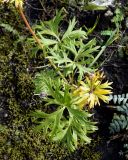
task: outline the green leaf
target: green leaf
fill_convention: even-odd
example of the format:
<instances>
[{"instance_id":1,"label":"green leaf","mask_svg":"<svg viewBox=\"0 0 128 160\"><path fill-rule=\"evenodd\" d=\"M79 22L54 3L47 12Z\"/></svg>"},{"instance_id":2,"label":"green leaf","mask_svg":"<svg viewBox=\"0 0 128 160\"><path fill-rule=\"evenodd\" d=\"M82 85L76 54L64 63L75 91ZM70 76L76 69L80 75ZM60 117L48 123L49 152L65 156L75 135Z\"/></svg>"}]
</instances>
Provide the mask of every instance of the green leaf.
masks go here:
<instances>
[{"instance_id":1,"label":"green leaf","mask_svg":"<svg viewBox=\"0 0 128 160\"><path fill-rule=\"evenodd\" d=\"M69 38L76 24L75 18L74 17L72 21L69 21L69 25L67 30L64 34L62 39L64 40L64 39L68 37Z\"/></svg>"},{"instance_id":2,"label":"green leaf","mask_svg":"<svg viewBox=\"0 0 128 160\"><path fill-rule=\"evenodd\" d=\"M53 84L57 89L58 90L60 90L61 86L61 84L60 77L58 77L55 71L51 70L45 70L40 73L37 73L34 80L33 80L35 84L35 93L38 94L42 93L43 92L48 95L51 95L51 93L54 94L53 90L52 86L53 88Z\"/></svg>"},{"instance_id":3,"label":"green leaf","mask_svg":"<svg viewBox=\"0 0 128 160\"><path fill-rule=\"evenodd\" d=\"M88 57L93 58L93 56L89 54L92 53L97 52L100 47L101 46L97 46L93 48L90 48L79 54L76 58L77 59L79 59L83 57Z\"/></svg>"},{"instance_id":4,"label":"green leaf","mask_svg":"<svg viewBox=\"0 0 128 160\"><path fill-rule=\"evenodd\" d=\"M56 15L53 19L54 20L52 20L48 22L47 20L46 24L49 25L51 30L58 35L58 28L61 21L62 19L63 21L64 15L62 15L64 12L64 8L63 8L58 12L57 10Z\"/></svg>"},{"instance_id":5,"label":"green leaf","mask_svg":"<svg viewBox=\"0 0 128 160\"><path fill-rule=\"evenodd\" d=\"M72 21L69 21L69 25L67 30L64 34L62 38L62 40L65 40L67 38L76 38L74 39L78 38L82 37L80 38L84 37L83 38L86 36L86 32L81 30L82 29L77 30L73 30L76 24L76 21L74 17Z\"/></svg>"},{"instance_id":6,"label":"green leaf","mask_svg":"<svg viewBox=\"0 0 128 160\"><path fill-rule=\"evenodd\" d=\"M60 40L58 35L57 35L52 31L48 29L46 29L37 33L40 33L42 35L49 35L55 37L59 42Z\"/></svg>"},{"instance_id":7,"label":"green leaf","mask_svg":"<svg viewBox=\"0 0 128 160\"><path fill-rule=\"evenodd\" d=\"M68 128L64 129L60 132L56 132L58 133L51 139L54 141L62 141L62 140L66 134L67 133L67 129Z\"/></svg>"},{"instance_id":8,"label":"green leaf","mask_svg":"<svg viewBox=\"0 0 128 160\"><path fill-rule=\"evenodd\" d=\"M103 30L105 31L101 31L101 35L108 36L112 36L110 35L114 32L111 30Z\"/></svg>"},{"instance_id":9,"label":"green leaf","mask_svg":"<svg viewBox=\"0 0 128 160\"><path fill-rule=\"evenodd\" d=\"M41 39L43 45L45 46L49 46L54 45L58 43L58 41L50 39L44 38L39 31L38 34Z\"/></svg>"},{"instance_id":10,"label":"green leaf","mask_svg":"<svg viewBox=\"0 0 128 160\"><path fill-rule=\"evenodd\" d=\"M36 111L31 113L30 115L35 117L38 118L45 118L49 116L49 115L44 112L40 110L36 110Z\"/></svg>"},{"instance_id":11,"label":"green leaf","mask_svg":"<svg viewBox=\"0 0 128 160\"><path fill-rule=\"evenodd\" d=\"M60 123L61 117L62 119L63 112L65 108L64 107L61 109L56 111L54 124L52 130L50 134L51 137L54 137L54 134L55 136L58 131L60 127L61 128ZM62 131L63 130L61 130L61 131Z\"/></svg>"}]
</instances>

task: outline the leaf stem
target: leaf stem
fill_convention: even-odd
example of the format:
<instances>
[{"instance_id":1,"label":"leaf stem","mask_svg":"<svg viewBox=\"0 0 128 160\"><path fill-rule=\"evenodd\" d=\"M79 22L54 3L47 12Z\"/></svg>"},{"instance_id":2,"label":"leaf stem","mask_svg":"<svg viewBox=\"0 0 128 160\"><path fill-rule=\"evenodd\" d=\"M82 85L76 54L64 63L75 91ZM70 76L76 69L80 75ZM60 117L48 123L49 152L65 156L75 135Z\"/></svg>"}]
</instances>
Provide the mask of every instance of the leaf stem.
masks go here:
<instances>
[{"instance_id":1,"label":"leaf stem","mask_svg":"<svg viewBox=\"0 0 128 160\"><path fill-rule=\"evenodd\" d=\"M102 46L102 47L98 55L94 58L93 62L89 65L89 68L93 66L94 64L99 58L106 48L106 45Z\"/></svg>"}]
</instances>

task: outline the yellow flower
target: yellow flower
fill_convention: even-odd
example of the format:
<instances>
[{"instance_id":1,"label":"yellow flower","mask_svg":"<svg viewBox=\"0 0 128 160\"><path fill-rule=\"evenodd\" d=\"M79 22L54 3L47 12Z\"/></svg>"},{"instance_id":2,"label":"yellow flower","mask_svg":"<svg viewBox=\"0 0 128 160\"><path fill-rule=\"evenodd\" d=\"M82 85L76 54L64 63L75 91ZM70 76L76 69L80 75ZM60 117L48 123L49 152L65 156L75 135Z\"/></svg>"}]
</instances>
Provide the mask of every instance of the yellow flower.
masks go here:
<instances>
[{"instance_id":1,"label":"yellow flower","mask_svg":"<svg viewBox=\"0 0 128 160\"><path fill-rule=\"evenodd\" d=\"M16 8L20 7L18 6L23 7L23 0L0 0L0 2L5 3L15 3Z\"/></svg>"},{"instance_id":2,"label":"yellow flower","mask_svg":"<svg viewBox=\"0 0 128 160\"><path fill-rule=\"evenodd\" d=\"M10 3L16 2L15 3L16 8L20 7L18 6L23 7L23 0L11 0Z\"/></svg>"},{"instance_id":3,"label":"yellow flower","mask_svg":"<svg viewBox=\"0 0 128 160\"><path fill-rule=\"evenodd\" d=\"M78 97L75 102L80 108L81 110L85 105L88 106L91 110L91 108L95 108L93 107L98 104L99 106L100 104L99 99L100 99L106 103L108 103L109 98L109 94L113 93L111 91L112 87L110 85L113 83L106 81L108 82L102 83L102 81L105 77L103 73L104 72L100 73L99 71L93 74L91 74L86 77L86 81L85 82L81 81L80 83L80 87L73 92L73 95L76 97Z\"/></svg>"}]
</instances>

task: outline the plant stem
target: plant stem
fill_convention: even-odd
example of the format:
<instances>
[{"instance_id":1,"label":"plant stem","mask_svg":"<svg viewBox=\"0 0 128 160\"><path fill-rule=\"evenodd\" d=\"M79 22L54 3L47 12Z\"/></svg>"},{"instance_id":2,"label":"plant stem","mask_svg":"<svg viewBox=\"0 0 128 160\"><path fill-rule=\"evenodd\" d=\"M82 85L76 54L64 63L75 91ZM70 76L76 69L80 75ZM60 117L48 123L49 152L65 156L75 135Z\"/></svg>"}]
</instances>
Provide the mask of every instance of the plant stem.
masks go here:
<instances>
[{"instance_id":1,"label":"plant stem","mask_svg":"<svg viewBox=\"0 0 128 160\"><path fill-rule=\"evenodd\" d=\"M98 59L104 51L106 49L106 45L102 46L101 50L98 55L94 58L93 62L88 66L91 67L94 65L94 64Z\"/></svg>"},{"instance_id":2,"label":"plant stem","mask_svg":"<svg viewBox=\"0 0 128 160\"><path fill-rule=\"evenodd\" d=\"M21 7L19 4L18 9L23 20L30 32L34 38L35 40L42 49L43 47L43 46L38 38L32 29L26 18L26 16L24 15L22 7Z\"/></svg>"},{"instance_id":3,"label":"plant stem","mask_svg":"<svg viewBox=\"0 0 128 160\"><path fill-rule=\"evenodd\" d=\"M34 32L31 27L28 21L27 20L25 15L24 15L22 7L21 7L19 4L18 9L23 20L30 32L37 43L41 48L42 50L43 48L43 43L42 45L39 39ZM62 73L60 72L58 67L49 59L48 59L51 65L52 67L53 65L53 67L58 73L67 84L68 82Z\"/></svg>"},{"instance_id":4,"label":"plant stem","mask_svg":"<svg viewBox=\"0 0 128 160\"><path fill-rule=\"evenodd\" d=\"M104 46L102 46L101 50L98 55L97 55L93 61L89 66L90 67L94 66L93 65L98 59L105 50L107 46L108 46L114 42L119 36L119 28L116 28L112 33Z\"/></svg>"}]
</instances>

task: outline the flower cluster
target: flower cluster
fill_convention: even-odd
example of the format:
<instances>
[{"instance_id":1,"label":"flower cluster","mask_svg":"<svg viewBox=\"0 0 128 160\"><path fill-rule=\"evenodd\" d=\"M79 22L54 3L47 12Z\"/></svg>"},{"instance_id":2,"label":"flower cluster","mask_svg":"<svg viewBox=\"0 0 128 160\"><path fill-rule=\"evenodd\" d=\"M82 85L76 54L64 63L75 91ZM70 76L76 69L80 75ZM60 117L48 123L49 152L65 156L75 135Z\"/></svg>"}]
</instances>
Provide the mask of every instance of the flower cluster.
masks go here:
<instances>
[{"instance_id":1,"label":"flower cluster","mask_svg":"<svg viewBox=\"0 0 128 160\"><path fill-rule=\"evenodd\" d=\"M100 99L106 103L108 103L109 99L109 94L113 93L111 92L111 88L113 87L109 86L113 83L106 81L104 84L102 81L105 77L103 71L102 73L98 71L93 74L89 74L91 75L86 76L85 82L81 81L80 83L80 87L76 89L73 93L75 97L78 97L76 103L81 109L86 105L87 106L91 109L91 108L95 108L93 107L98 104L99 106L100 104L99 98Z\"/></svg>"}]
</instances>

